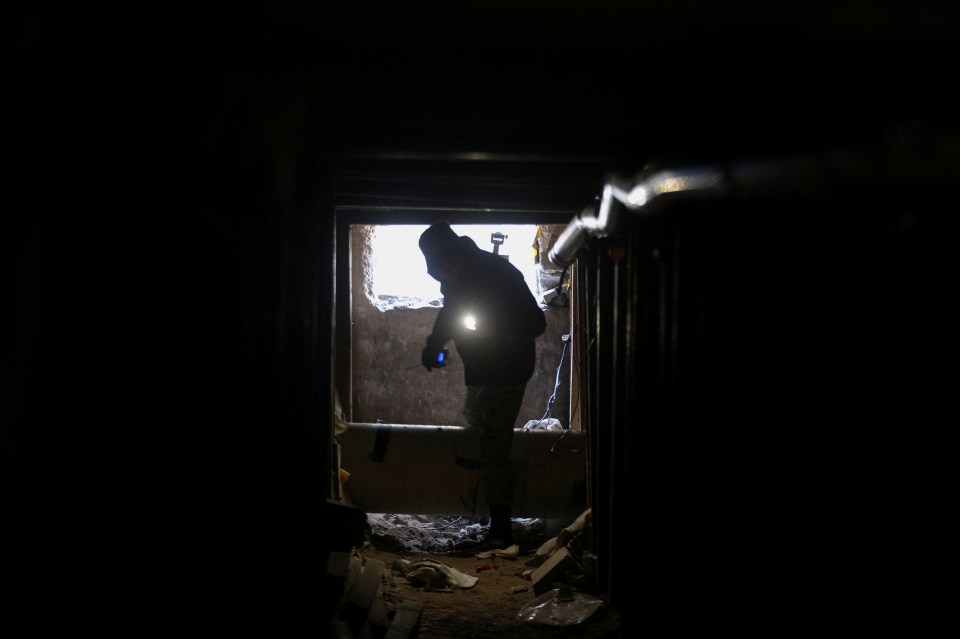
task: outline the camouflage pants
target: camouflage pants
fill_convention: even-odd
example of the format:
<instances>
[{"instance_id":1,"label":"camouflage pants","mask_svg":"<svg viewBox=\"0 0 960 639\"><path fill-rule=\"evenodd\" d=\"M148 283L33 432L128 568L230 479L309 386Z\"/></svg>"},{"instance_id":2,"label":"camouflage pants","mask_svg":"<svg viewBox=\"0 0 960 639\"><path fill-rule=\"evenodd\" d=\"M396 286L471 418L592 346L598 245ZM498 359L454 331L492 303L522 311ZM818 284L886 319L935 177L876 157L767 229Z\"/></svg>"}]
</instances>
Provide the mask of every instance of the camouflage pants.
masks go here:
<instances>
[{"instance_id":1,"label":"camouflage pants","mask_svg":"<svg viewBox=\"0 0 960 639\"><path fill-rule=\"evenodd\" d=\"M515 424L524 396L526 384L503 386L468 386L462 416L464 427L479 430L481 476L486 489L488 506L511 506L513 501L514 479L510 458Z\"/></svg>"}]
</instances>

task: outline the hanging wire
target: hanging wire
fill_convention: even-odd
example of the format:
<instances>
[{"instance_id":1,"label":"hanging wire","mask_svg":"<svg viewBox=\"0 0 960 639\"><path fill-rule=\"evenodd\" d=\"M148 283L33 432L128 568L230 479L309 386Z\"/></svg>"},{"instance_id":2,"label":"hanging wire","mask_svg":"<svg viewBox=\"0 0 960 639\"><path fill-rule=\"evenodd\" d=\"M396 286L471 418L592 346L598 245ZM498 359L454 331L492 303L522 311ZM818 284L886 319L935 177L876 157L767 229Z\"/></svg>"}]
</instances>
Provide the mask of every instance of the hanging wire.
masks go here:
<instances>
[{"instance_id":1,"label":"hanging wire","mask_svg":"<svg viewBox=\"0 0 960 639\"><path fill-rule=\"evenodd\" d=\"M568 335L563 336L568 338L564 340L560 361L557 368L555 383L552 394L548 400L545 412L538 422L538 425L550 417L552 411L552 407L556 400L556 394L561 382L561 377L562 367L567 346L570 340Z\"/></svg>"}]
</instances>

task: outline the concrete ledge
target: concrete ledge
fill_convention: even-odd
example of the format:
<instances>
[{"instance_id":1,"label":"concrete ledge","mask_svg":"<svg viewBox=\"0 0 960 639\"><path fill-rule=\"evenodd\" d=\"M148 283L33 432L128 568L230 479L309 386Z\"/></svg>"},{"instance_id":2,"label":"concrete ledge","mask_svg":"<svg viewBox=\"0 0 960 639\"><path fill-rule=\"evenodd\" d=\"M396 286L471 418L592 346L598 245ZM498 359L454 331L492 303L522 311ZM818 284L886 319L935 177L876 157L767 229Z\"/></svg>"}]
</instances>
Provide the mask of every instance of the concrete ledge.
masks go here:
<instances>
[{"instance_id":1,"label":"concrete ledge","mask_svg":"<svg viewBox=\"0 0 960 639\"><path fill-rule=\"evenodd\" d=\"M478 516L486 516L484 490L479 484L479 469L469 461L479 458L477 440L472 430L457 426L409 425L351 423L337 437L341 446L341 467L350 473L343 490L350 502L365 512ZM516 486L513 516L573 520L582 512L586 506L586 436L580 431L535 431L516 429L512 457Z\"/></svg>"}]
</instances>

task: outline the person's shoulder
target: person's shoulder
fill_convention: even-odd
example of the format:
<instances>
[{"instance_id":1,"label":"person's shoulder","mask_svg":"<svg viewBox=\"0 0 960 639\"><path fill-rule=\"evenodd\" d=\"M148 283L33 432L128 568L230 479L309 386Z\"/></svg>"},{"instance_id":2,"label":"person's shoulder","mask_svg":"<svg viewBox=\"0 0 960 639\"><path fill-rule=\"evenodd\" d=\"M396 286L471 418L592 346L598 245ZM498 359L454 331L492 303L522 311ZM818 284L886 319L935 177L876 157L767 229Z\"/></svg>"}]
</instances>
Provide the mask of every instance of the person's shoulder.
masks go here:
<instances>
[{"instance_id":1,"label":"person's shoulder","mask_svg":"<svg viewBox=\"0 0 960 639\"><path fill-rule=\"evenodd\" d=\"M523 274L509 259L480 248L473 239L462 235L459 239L461 243L462 252L468 259L467 263L472 275L480 279L488 279L492 277L500 278L507 277L523 279Z\"/></svg>"},{"instance_id":2,"label":"person's shoulder","mask_svg":"<svg viewBox=\"0 0 960 639\"><path fill-rule=\"evenodd\" d=\"M484 263L484 273L489 278L493 278L500 282L526 285L523 274L518 267L505 257L486 252L486 256L483 261Z\"/></svg>"},{"instance_id":3,"label":"person's shoulder","mask_svg":"<svg viewBox=\"0 0 960 639\"><path fill-rule=\"evenodd\" d=\"M491 253L480 248L472 238L465 236L461 236L458 240L461 254L465 256L470 264L475 268L485 268L495 267L496 265L493 259L495 256Z\"/></svg>"},{"instance_id":4,"label":"person's shoulder","mask_svg":"<svg viewBox=\"0 0 960 639\"><path fill-rule=\"evenodd\" d=\"M459 236L456 240L458 247L461 251L470 253L475 252L480 250L475 241L471 237L467 236Z\"/></svg>"}]
</instances>

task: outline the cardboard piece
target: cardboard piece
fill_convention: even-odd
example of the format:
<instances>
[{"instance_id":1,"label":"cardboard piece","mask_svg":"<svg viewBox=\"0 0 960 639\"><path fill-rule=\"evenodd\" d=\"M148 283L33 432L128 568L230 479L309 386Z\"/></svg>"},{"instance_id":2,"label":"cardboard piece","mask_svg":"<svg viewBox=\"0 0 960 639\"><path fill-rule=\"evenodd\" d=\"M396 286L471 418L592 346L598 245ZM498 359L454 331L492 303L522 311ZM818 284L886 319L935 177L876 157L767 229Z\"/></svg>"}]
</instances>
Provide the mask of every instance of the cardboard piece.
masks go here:
<instances>
[{"instance_id":1,"label":"cardboard piece","mask_svg":"<svg viewBox=\"0 0 960 639\"><path fill-rule=\"evenodd\" d=\"M384 639L408 639L416 636L420 623L423 607L423 603L419 602L408 601L400 604L397 609L392 623Z\"/></svg>"},{"instance_id":2,"label":"cardboard piece","mask_svg":"<svg viewBox=\"0 0 960 639\"><path fill-rule=\"evenodd\" d=\"M554 588L555 582L565 583L567 572L579 575L582 571L580 566L565 546L554 551L542 564L535 569L531 576L534 591L538 596Z\"/></svg>"},{"instance_id":3,"label":"cardboard piece","mask_svg":"<svg viewBox=\"0 0 960 639\"><path fill-rule=\"evenodd\" d=\"M356 580L346 593L340 619L348 624L355 636L359 634L367 619L371 607L376 597L380 596L382 579L385 566L385 562L371 558L364 558L359 575Z\"/></svg>"}]
</instances>

